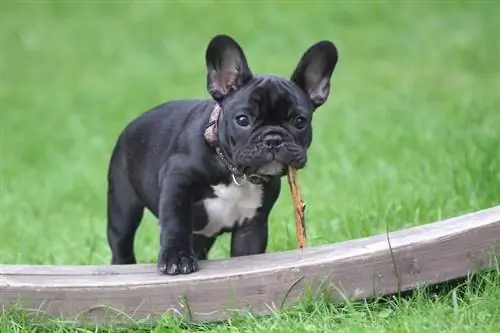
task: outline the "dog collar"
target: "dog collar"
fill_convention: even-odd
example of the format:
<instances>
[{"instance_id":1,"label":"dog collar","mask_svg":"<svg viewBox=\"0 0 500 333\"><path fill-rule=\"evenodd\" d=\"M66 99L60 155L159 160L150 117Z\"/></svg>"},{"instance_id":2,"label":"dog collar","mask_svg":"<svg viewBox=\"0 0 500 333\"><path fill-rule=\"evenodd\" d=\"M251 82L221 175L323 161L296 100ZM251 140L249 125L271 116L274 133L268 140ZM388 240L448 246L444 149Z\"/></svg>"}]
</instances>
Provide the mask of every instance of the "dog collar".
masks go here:
<instances>
[{"instance_id":1,"label":"dog collar","mask_svg":"<svg viewBox=\"0 0 500 333\"><path fill-rule=\"evenodd\" d=\"M222 115L222 109L220 105L216 103L210 117L208 125L205 130L204 135L206 141L214 148L219 159L226 167L231 173L232 180L235 184L239 186L246 180L254 184L261 184L267 181L267 177L254 174L252 175L247 175L239 171L237 167L233 165L223 153L218 142L217 131L218 133L218 126L219 120Z\"/></svg>"}]
</instances>

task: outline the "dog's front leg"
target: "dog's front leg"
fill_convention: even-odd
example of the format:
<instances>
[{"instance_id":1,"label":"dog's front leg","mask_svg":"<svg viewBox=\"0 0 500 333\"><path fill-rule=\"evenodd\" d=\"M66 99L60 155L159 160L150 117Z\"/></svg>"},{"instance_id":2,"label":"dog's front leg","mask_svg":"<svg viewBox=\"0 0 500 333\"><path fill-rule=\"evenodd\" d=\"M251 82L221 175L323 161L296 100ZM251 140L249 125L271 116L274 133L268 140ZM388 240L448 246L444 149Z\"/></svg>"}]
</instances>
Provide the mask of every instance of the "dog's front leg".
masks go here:
<instances>
[{"instance_id":1,"label":"dog's front leg","mask_svg":"<svg viewBox=\"0 0 500 333\"><path fill-rule=\"evenodd\" d=\"M231 240L231 248L230 253L231 257L235 257L265 253L268 245L268 221L270 213L278 198L281 186L280 178L275 177L271 182L265 184L264 187L263 204L258 210L256 216L237 227L232 231Z\"/></svg>"},{"instance_id":2,"label":"dog's front leg","mask_svg":"<svg viewBox=\"0 0 500 333\"><path fill-rule=\"evenodd\" d=\"M192 228L190 216L193 202L193 178L191 174L192 170L188 166L189 164L181 157L175 156L175 159L171 158L168 163L168 168L164 173L161 182L161 190L159 208L160 240L160 250L157 263L159 271L167 275L188 274L198 270L198 263L193 253L191 241Z\"/></svg>"},{"instance_id":3,"label":"dog's front leg","mask_svg":"<svg viewBox=\"0 0 500 333\"><path fill-rule=\"evenodd\" d=\"M267 216L262 215L262 213L249 220L245 221L245 223L237 227L232 231L231 240L231 246L230 253L231 257L235 257L242 256L265 253L268 241L268 225Z\"/></svg>"}]
</instances>

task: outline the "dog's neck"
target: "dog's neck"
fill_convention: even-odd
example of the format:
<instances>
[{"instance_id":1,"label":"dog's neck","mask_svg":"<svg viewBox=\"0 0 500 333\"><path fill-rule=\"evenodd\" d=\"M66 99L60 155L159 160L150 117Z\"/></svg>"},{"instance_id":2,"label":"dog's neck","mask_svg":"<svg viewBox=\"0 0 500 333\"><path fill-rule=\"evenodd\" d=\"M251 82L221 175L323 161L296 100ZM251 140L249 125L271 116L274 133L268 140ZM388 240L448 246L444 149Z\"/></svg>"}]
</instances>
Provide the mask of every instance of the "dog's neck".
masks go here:
<instances>
[{"instance_id":1,"label":"dog's neck","mask_svg":"<svg viewBox=\"0 0 500 333\"><path fill-rule=\"evenodd\" d=\"M246 180L254 184L261 184L268 181L269 177L265 176L257 175L248 175L239 170L225 155L222 150L219 143L218 136L218 125L223 112L221 106L217 103L214 107L210 116L209 121L204 133L205 140L214 148L216 152L218 157L228 170L231 174L232 180L236 185L240 185Z\"/></svg>"}]
</instances>

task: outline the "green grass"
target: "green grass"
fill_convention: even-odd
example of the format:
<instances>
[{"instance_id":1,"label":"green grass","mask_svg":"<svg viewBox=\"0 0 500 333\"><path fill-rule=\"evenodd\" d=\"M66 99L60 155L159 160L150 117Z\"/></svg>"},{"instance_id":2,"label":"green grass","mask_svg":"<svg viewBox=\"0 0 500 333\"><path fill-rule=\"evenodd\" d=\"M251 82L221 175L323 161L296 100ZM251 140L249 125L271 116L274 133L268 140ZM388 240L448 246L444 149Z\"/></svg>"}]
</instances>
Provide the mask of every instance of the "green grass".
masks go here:
<instances>
[{"instance_id":1,"label":"green grass","mask_svg":"<svg viewBox=\"0 0 500 333\"><path fill-rule=\"evenodd\" d=\"M106 170L110 151L121 128L141 112L168 99L209 96L205 90L204 50L214 33L229 33L243 45L253 71L290 75L304 49L323 37L335 41L341 56L333 78L331 98L315 115L313 144L307 169L300 173L301 188L308 205L308 232L311 245L341 241L430 222L496 205L500 200L500 110L500 35L499 4L492 2L322 2L240 2L119 2L41 2L22 3L2 2L0 10L0 264L105 264L110 258L105 236L105 214ZM247 317L216 325L184 327L179 321L167 319L155 328L156 332L198 331L229 332L358 332L491 332L500 330L500 274L493 273L465 285L463 293L453 291L436 298L418 294L407 299L393 299L388 303L355 303L335 307L325 300L309 300L292 309L261 318ZM271 217L270 252L294 248L294 224L289 194L286 187ZM140 262L154 262L158 249L157 227L149 214L139 230L135 249ZM4 312L0 319L0 331L40 331L40 326ZM220 238L210 257L228 257L228 237ZM61 325L46 327L46 332L63 330Z\"/></svg>"}]
</instances>

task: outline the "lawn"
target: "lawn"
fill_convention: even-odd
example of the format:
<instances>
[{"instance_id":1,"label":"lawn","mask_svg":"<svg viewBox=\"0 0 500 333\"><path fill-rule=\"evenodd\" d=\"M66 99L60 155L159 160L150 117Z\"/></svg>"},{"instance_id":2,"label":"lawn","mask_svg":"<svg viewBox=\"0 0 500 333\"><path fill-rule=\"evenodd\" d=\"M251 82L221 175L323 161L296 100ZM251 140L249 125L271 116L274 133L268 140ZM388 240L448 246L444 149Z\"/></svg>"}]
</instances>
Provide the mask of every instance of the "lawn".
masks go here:
<instances>
[{"instance_id":1,"label":"lawn","mask_svg":"<svg viewBox=\"0 0 500 333\"><path fill-rule=\"evenodd\" d=\"M495 2L324 2L184 2L37 2L1 2L0 10L0 264L106 264L111 259L105 236L105 203L107 163L116 137L128 121L147 109L169 99L209 96L205 89L204 51L211 36L225 32L235 37L244 48L253 71L290 75L303 51L320 38L335 41L340 55L329 100L314 116L314 138L307 168L299 174L303 196L308 204L308 233L311 245L336 242L422 224L496 205L500 203L500 111L500 38L499 4ZM291 309L262 318L246 317L216 325L190 326L169 318L154 328L156 332L200 331L225 332L431 332L500 332L500 274L482 275L478 281L434 298L420 293L407 299L394 299L387 303L332 305L326 300L309 300ZM269 251L279 251L294 248L294 224L287 184L272 215ZM155 262L159 237L154 219L148 214L137 235L136 252L140 262ZM44 329L8 313L0 317L0 332L40 331ZM210 258L228 257L228 237L220 238ZM64 329L58 325L44 328L46 332Z\"/></svg>"}]
</instances>

